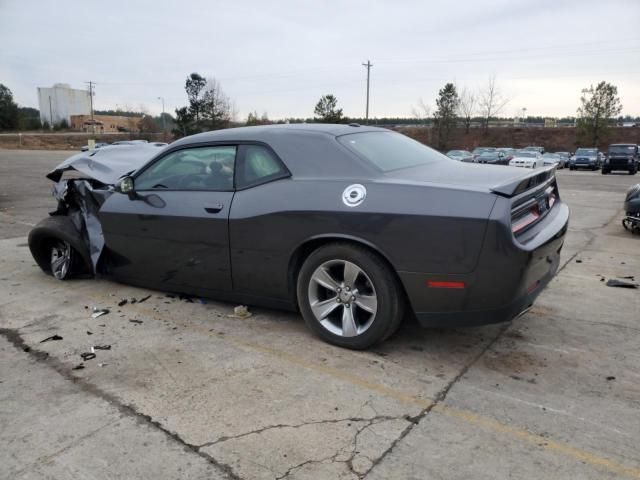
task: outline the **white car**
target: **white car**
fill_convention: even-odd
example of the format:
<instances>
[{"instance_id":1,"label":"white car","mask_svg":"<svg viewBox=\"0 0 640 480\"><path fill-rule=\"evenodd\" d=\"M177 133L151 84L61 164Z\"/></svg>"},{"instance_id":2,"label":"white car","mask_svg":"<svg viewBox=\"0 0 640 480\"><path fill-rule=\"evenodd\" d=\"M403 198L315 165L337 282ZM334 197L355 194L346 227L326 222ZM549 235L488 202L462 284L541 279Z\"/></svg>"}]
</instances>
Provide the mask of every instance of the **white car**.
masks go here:
<instances>
[{"instance_id":1,"label":"white car","mask_svg":"<svg viewBox=\"0 0 640 480\"><path fill-rule=\"evenodd\" d=\"M534 169L536 168L543 167L544 163L542 156L539 152L533 151L528 151L520 150L515 153L513 158L509 162L509 166L528 168Z\"/></svg>"}]
</instances>

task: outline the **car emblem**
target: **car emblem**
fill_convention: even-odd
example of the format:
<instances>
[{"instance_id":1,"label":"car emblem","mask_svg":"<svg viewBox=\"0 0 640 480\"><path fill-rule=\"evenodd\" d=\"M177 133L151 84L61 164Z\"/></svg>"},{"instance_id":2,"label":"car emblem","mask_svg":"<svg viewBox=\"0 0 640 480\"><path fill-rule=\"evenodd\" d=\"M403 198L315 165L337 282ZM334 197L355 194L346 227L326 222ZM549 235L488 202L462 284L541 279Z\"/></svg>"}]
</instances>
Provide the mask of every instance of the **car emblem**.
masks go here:
<instances>
[{"instance_id":1,"label":"car emblem","mask_svg":"<svg viewBox=\"0 0 640 480\"><path fill-rule=\"evenodd\" d=\"M345 205L349 207L355 207L361 204L365 200L366 194L366 189L363 185L359 184L352 184L345 189L342 195L342 200Z\"/></svg>"}]
</instances>

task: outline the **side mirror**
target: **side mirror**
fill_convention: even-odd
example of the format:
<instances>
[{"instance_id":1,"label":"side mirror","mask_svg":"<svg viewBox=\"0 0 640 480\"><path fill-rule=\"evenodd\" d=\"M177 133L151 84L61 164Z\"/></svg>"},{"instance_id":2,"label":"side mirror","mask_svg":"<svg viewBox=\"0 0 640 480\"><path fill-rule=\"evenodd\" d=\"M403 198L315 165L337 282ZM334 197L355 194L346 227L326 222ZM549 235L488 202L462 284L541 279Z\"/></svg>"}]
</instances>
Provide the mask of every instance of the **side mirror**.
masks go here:
<instances>
[{"instance_id":1,"label":"side mirror","mask_svg":"<svg viewBox=\"0 0 640 480\"><path fill-rule=\"evenodd\" d=\"M130 176L126 176L121 179L116 185L116 191L125 194L132 194L134 191L134 179Z\"/></svg>"}]
</instances>

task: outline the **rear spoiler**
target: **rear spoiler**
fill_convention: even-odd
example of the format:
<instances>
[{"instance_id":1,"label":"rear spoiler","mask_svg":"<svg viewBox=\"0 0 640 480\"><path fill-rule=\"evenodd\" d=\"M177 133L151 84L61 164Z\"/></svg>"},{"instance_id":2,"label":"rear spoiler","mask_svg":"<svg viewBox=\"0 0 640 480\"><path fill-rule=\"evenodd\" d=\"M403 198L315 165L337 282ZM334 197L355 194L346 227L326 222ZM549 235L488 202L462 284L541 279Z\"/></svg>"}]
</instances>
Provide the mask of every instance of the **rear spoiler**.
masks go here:
<instances>
[{"instance_id":1,"label":"rear spoiler","mask_svg":"<svg viewBox=\"0 0 640 480\"><path fill-rule=\"evenodd\" d=\"M541 171L533 171L528 175L524 177L519 177L498 186L491 188L492 192L505 197L512 197L545 183L555 177L555 166L545 168Z\"/></svg>"}]
</instances>

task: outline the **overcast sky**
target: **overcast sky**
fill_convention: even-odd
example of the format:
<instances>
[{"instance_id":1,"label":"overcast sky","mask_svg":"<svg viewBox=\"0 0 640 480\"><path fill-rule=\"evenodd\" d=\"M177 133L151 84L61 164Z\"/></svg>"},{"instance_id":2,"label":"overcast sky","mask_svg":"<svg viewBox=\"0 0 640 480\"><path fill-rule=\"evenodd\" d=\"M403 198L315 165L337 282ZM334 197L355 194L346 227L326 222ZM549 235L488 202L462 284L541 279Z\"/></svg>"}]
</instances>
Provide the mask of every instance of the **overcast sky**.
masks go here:
<instances>
[{"instance_id":1,"label":"overcast sky","mask_svg":"<svg viewBox=\"0 0 640 480\"><path fill-rule=\"evenodd\" d=\"M190 1L0 0L0 82L10 87L18 104L37 107L36 87L64 83L83 89L87 80L96 81L95 109L143 106L153 114L162 111L158 97L164 97L167 112L185 104L184 79L191 71L217 78L236 105L241 120L251 111L267 112L270 118L310 117L321 94L334 93L347 116L364 117L366 70L361 63L372 60L370 117L409 116L420 98L433 107L438 89L451 80L460 88L478 90L492 74L510 101L502 113L512 117L525 106L529 115L556 116L575 115L581 89L604 79L618 86L624 114L640 115L640 0L495 0L421 1L324 0Z\"/></svg>"}]
</instances>

